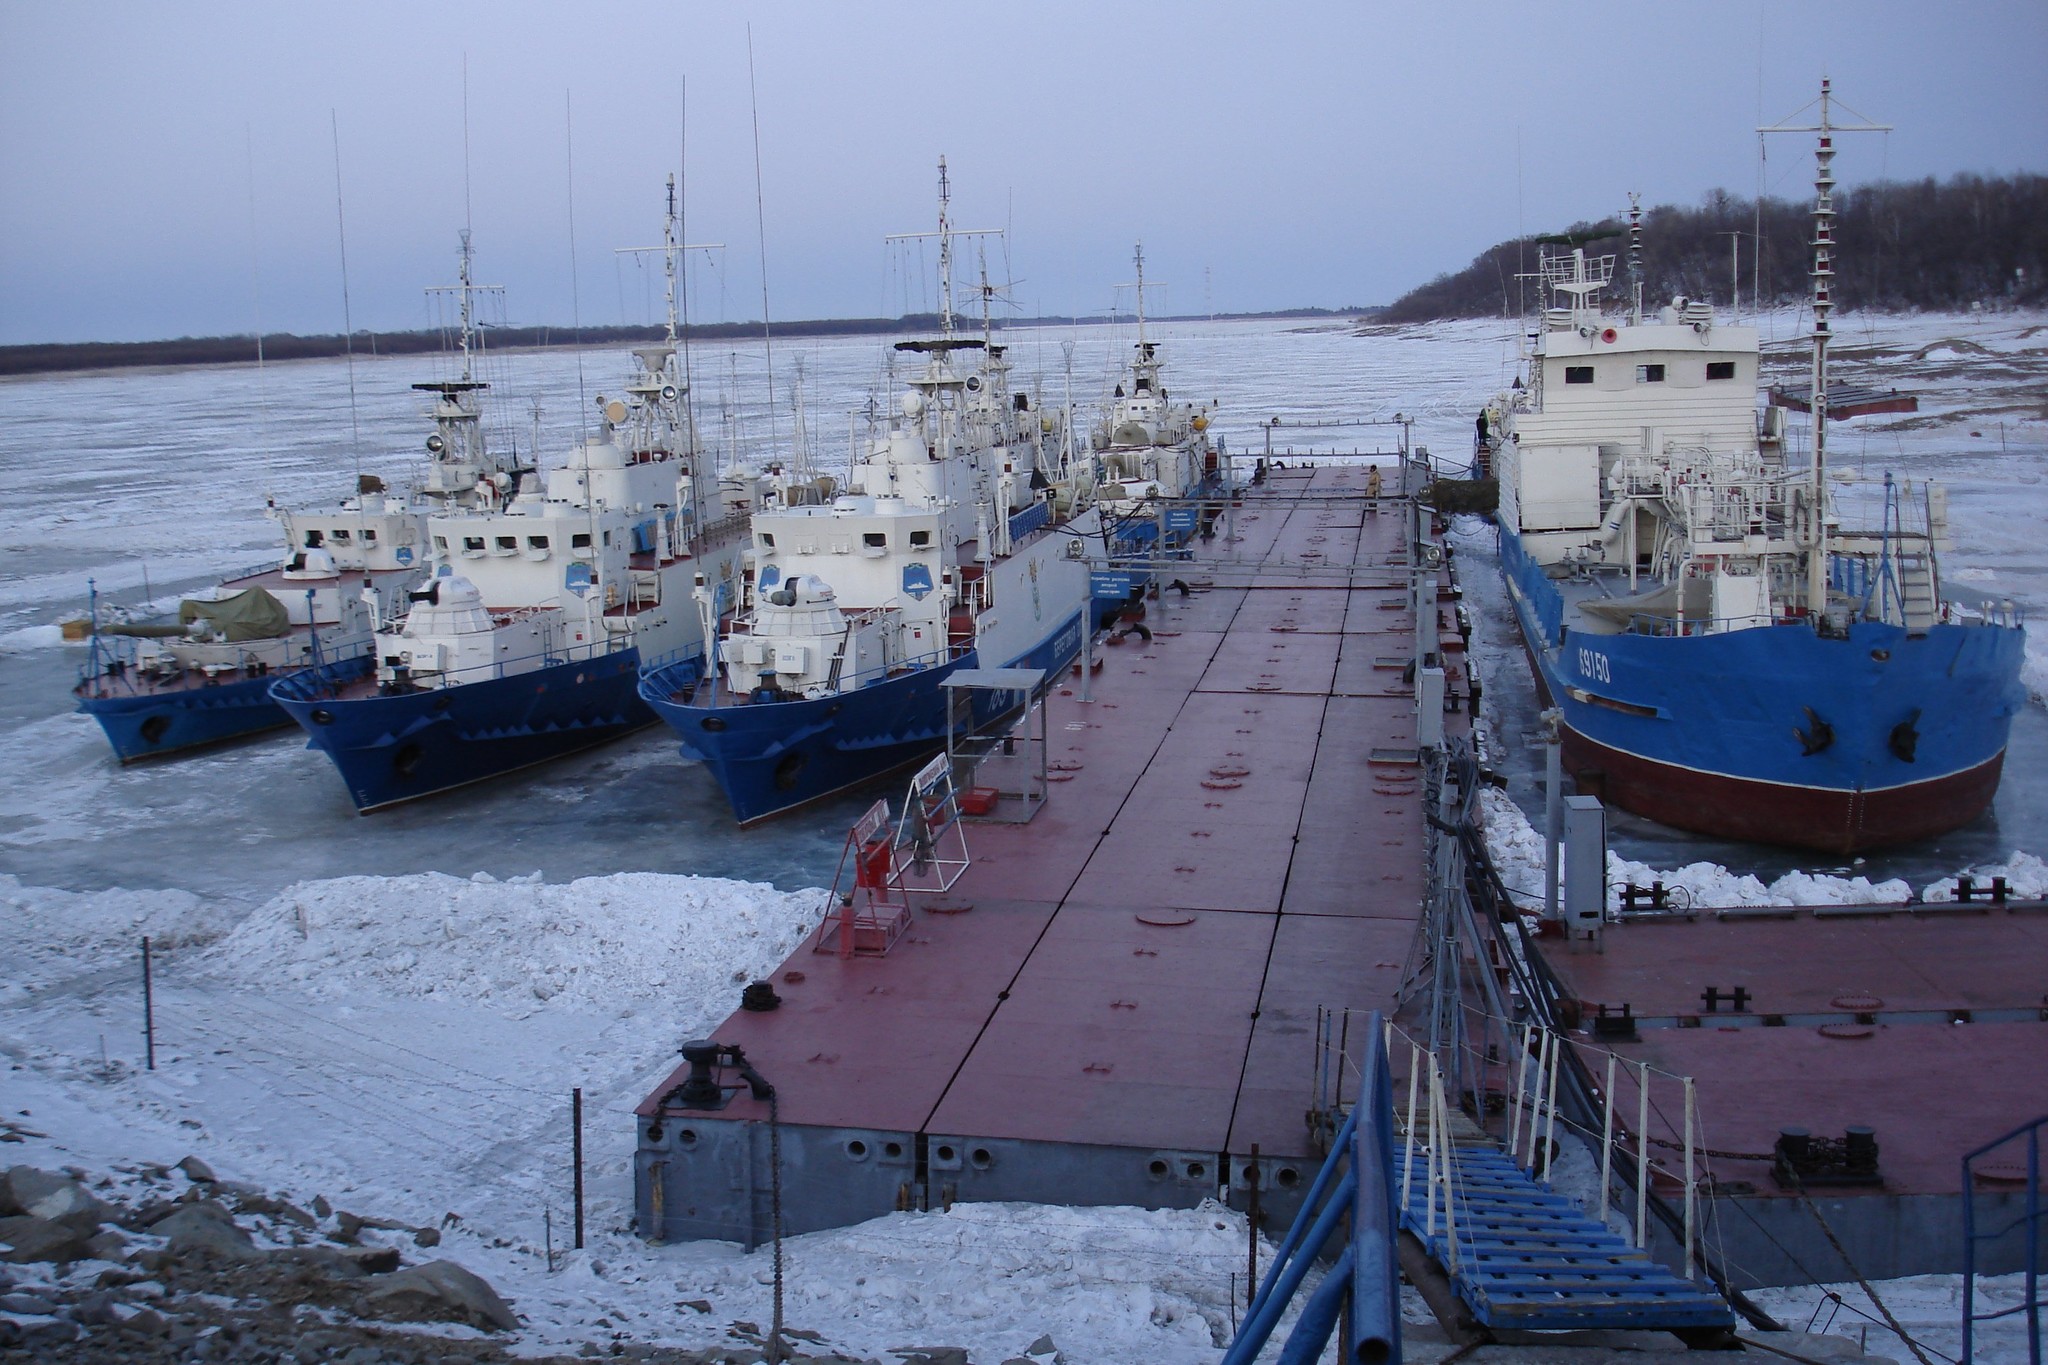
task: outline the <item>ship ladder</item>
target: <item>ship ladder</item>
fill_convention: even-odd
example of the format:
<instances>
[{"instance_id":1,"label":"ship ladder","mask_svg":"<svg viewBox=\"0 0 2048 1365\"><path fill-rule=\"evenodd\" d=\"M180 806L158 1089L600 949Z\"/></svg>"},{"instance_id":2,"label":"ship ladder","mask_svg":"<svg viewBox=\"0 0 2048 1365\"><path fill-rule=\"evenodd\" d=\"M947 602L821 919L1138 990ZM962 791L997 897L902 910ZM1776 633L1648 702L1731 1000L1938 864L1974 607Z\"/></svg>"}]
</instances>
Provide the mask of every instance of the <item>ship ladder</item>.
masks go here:
<instances>
[{"instance_id":1,"label":"ship ladder","mask_svg":"<svg viewBox=\"0 0 2048 1365\"><path fill-rule=\"evenodd\" d=\"M1717 1292L1671 1271L1609 1229L1603 1217L1589 1214L1534 1173L1555 1149L1556 1095L1553 1079L1562 1045L1543 1031L1523 1044L1535 1078L1524 1103L1511 1106L1510 1131L1503 1141L1488 1135L1445 1096L1445 1077L1433 1055L1412 1047L1398 1185L1401 1226L1416 1238L1472 1314L1485 1327L1524 1330L1634 1329L1671 1331L1687 1337L1733 1331L1733 1311Z\"/></svg>"}]
</instances>

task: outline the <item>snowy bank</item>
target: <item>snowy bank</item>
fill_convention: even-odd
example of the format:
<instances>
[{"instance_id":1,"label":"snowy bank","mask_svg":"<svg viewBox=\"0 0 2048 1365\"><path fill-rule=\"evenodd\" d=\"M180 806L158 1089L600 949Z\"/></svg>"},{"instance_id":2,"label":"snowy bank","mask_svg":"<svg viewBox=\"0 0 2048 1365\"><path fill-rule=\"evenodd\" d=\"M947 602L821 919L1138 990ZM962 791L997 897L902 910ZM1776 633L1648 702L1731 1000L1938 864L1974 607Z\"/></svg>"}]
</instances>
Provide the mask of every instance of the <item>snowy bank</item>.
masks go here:
<instances>
[{"instance_id":1,"label":"snowy bank","mask_svg":"<svg viewBox=\"0 0 2048 1365\"><path fill-rule=\"evenodd\" d=\"M765 884L650 873L623 873L549 886L538 875L502 881L480 873L468 879L431 873L394 877L357 876L295 884L250 915L207 955L212 971L255 987L288 983L314 998L335 999L371 994L390 998L423 997L529 1012L539 1002L572 1010L613 1010L622 1000L651 995L736 997L731 986L773 969L816 923L825 896L821 890L783 892Z\"/></svg>"}]
</instances>

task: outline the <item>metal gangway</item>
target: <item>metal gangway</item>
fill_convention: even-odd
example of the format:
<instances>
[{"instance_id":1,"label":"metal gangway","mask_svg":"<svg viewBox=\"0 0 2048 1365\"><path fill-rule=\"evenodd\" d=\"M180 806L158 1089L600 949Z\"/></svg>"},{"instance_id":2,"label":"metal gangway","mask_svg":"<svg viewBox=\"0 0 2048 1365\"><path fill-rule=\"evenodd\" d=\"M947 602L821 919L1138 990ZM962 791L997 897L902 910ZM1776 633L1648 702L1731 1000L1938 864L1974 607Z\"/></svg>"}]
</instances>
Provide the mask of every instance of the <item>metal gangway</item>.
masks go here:
<instances>
[{"instance_id":1,"label":"metal gangway","mask_svg":"<svg viewBox=\"0 0 2048 1365\"><path fill-rule=\"evenodd\" d=\"M1518 1041L1502 1049L1506 1082L1497 1088L1482 1080L1475 1092L1501 1095L1506 1111L1502 1134L1486 1128L1484 1106L1476 1119L1462 1111L1458 1084L1423 1045L1409 1041L1407 1103L1398 1113L1404 1135L1399 1186L1402 1227L1416 1238L1480 1326L1526 1330L1630 1329L1671 1331L1689 1339L1711 1339L1734 1329L1733 1310L1713 1286L1701 1284L1692 1248L1700 1173L1691 1080L1669 1077L1685 1094L1684 1171L1686 1233L1683 1274L1651 1258L1646 1199L1652 1168L1648 1122L1653 1068L1643 1067L1637 1084L1642 1119L1630 1142L1620 1119L1614 1057L1610 1054L1597 1207L1587 1209L1555 1189L1549 1177L1558 1148L1558 1080L1569 1041L1553 1031L1524 1026ZM1635 1214L1627 1233L1609 1227L1609 1190L1616 1156L1637 1162Z\"/></svg>"}]
</instances>

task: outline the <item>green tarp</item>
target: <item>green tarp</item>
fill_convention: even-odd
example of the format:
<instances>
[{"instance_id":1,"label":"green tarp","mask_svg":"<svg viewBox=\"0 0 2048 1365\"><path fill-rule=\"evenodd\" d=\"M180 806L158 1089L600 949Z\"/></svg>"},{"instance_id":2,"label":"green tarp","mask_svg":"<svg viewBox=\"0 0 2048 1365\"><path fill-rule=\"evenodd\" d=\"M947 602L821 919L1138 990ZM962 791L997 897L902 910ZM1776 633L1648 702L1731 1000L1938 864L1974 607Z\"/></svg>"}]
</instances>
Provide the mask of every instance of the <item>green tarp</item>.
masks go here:
<instances>
[{"instance_id":1,"label":"green tarp","mask_svg":"<svg viewBox=\"0 0 2048 1365\"><path fill-rule=\"evenodd\" d=\"M189 627L194 621L203 620L211 622L229 643L280 637L290 632L290 618L284 605L265 589L258 587L213 601L188 599L181 602L179 612L180 624Z\"/></svg>"}]
</instances>

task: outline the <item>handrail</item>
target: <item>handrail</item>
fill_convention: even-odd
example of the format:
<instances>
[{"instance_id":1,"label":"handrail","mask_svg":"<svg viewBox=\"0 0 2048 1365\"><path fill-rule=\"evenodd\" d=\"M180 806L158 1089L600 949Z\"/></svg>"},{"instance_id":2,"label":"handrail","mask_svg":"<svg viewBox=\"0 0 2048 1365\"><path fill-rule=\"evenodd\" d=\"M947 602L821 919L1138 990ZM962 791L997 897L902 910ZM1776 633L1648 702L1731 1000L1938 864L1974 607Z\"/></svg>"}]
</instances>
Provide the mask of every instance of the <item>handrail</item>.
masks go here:
<instances>
[{"instance_id":1,"label":"handrail","mask_svg":"<svg viewBox=\"0 0 2048 1365\"><path fill-rule=\"evenodd\" d=\"M428 670L428 676L458 675L455 687L478 681L492 681L570 662L585 662L624 653L637 647L630 642L607 637L589 641L577 647L581 652L573 655L559 648L544 648L533 653L443 670ZM282 678L273 686L291 694L303 688L317 688L325 684L338 666L356 661L366 656L359 654L299 669ZM419 687L417 692L440 689ZM531 663L532 667L513 667Z\"/></svg>"},{"instance_id":2,"label":"handrail","mask_svg":"<svg viewBox=\"0 0 2048 1365\"><path fill-rule=\"evenodd\" d=\"M1365 1365L1399 1365L1401 1354L1398 1273L1394 1242L1398 1229L1393 1161L1392 1093L1383 1017L1375 1011L1369 1018L1362 1087L1275 1258L1248 1307L1247 1316L1223 1358L1222 1365L1249 1365L1257 1359L1315 1260L1348 1214L1350 1234L1338 1260L1308 1301L1282 1349L1281 1365L1305 1365L1320 1360L1341 1312L1346 1313L1351 1359Z\"/></svg>"},{"instance_id":3,"label":"handrail","mask_svg":"<svg viewBox=\"0 0 2048 1365\"><path fill-rule=\"evenodd\" d=\"M2027 1318L2030 1365L2043 1365L2042 1250L2044 1223L2048 1223L2048 1209L2042 1202L2042 1133L2048 1126L2046 1114L1968 1152L1961 1159L1964 1244L1961 1365L1972 1365L1976 1323L2000 1319L2024 1312ZM1977 1231L1973 1162L2023 1137L2026 1145L2026 1176L2024 1213L1986 1233ZM1975 1311L1977 1243L1999 1239L2024 1228L2025 1262L2023 1300L2012 1307L1980 1313Z\"/></svg>"}]
</instances>

